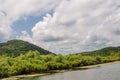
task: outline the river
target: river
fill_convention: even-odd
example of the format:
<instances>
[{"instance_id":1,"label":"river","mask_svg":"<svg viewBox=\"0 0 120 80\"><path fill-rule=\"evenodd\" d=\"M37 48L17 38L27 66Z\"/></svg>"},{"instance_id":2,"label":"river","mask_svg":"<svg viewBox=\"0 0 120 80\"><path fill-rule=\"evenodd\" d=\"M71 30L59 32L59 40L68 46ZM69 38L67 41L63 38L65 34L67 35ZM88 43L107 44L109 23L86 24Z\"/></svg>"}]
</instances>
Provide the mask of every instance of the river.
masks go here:
<instances>
[{"instance_id":1,"label":"river","mask_svg":"<svg viewBox=\"0 0 120 80\"><path fill-rule=\"evenodd\" d=\"M25 78L20 80L120 80L120 62L118 62L116 63L110 64L94 68L90 69L83 70L69 71L61 73L56 73L48 75L36 77L30 78Z\"/></svg>"}]
</instances>

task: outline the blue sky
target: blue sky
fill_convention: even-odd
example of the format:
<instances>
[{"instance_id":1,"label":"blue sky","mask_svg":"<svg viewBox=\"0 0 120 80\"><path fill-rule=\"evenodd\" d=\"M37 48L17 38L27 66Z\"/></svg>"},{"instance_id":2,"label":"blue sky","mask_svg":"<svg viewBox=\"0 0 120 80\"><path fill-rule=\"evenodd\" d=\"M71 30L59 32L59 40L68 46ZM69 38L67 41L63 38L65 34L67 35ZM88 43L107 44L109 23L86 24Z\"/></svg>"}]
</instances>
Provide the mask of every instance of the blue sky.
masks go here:
<instances>
[{"instance_id":1,"label":"blue sky","mask_svg":"<svg viewBox=\"0 0 120 80\"><path fill-rule=\"evenodd\" d=\"M27 31L29 34L30 35L32 36L32 32L31 29L35 26L36 22L37 24L38 22L43 20L43 15L44 17L46 13L43 14L35 16L33 15L34 16L31 15L26 17L25 19L23 18L16 21L12 24L12 27L15 32L15 35L13 35L14 39L17 35L21 35L21 31ZM48 12L47 13L51 15L53 14L53 10L51 10Z\"/></svg>"},{"instance_id":2,"label":"blue sky","mask_svg":"<svg viewBox=\"0 0 120 80\"><path fill-rule=\"evenodd\" d=\"M120 36L120 0L68 0L22 0L18 1L14 0L0 0L0 42L3 42L12 39L19 39L23 40L28 41L50 51L57 53L72 53L84 51L89 51L109 46L120 46L120 40L119 42Z\"/></svg>"},{"instance_id":3,"label":"blue sky","mask_svg":"<svg viewBox=\"0 0 120 80\"><path fill-rule=\"evenodd\" d=\"M41 15L40 17L38 16L34 17L30 16L30 18L29 16L27 20L22 19L17 21L13 23L13 27L12 25L14 31L16 31L16 34L13 36L15 37L15 35L19 35L21 34L21 31L25 31L24 30L28 32L31 36L32 34L31 30L34 25L35 27L35 24L41 20L42 20L42 19Z\"/></svg>"}]
</instances>

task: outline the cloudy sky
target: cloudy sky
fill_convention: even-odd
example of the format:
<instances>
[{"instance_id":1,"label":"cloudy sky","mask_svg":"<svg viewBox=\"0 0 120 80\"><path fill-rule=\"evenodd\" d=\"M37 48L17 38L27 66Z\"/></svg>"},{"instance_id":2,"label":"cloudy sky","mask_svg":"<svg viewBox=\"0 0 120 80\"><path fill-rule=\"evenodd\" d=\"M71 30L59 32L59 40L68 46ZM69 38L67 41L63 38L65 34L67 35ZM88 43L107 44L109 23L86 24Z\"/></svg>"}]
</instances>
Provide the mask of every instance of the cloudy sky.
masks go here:
<instances>
[{"instance_id":1,"label":"cloudy sky","mask_svg":"<svg viewBox=\"0 0 120 80\"><path fill-rule=\"evenodd\" d=\"M41 47L56 53L70 53L93 50L101 48L108 46L120 46L120 0L0 0L0 42L2 42L13 39L21 39L35 44Z\"/></svg>"}]
</instances>

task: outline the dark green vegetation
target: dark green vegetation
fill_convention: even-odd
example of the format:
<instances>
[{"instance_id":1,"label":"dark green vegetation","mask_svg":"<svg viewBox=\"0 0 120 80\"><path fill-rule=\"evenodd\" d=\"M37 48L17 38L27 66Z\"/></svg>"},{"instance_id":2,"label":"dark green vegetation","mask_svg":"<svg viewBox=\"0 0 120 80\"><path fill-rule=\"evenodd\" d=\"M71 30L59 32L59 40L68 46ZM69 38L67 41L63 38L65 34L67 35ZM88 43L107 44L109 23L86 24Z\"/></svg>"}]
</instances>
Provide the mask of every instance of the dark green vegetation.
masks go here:
<instances>
[{"instance_id":1,"label":"dark green vegetation","mask_svg":"<svg viewBox=\"0 0 120 80\"><path fill-rule=\"evenodd\" d=\"M12 57L4 55L1 55L0 58L0 77L3 78L1 77L6 77L11 76L24 74L39 73L48 72L54 70L59 70L70 69L74 67L79 67L83 66L92 65L103 63L109 62L116 61L120 60L120 51L115 53L110 53L110 55L102 56L96 54L94 57L92 54L92 56L84 54L85 55L81 54L72 54L66 55L64 56L60 54L56 55L51 54L47 55L39 55L41 54L37 51L30 51L23 55L22 53L21 55L16 57Z\"/></svg>"},{"instance_id":2,"label":"dark green vegetation","mask_svg":"<svg viewBox=\"0 0 120 80\"><path fill-rule=\"evenodd\" d=\"M39 73L52 72L53 70L57 70L72 69L70 68L85 66L92 65L109 62L116 61L120 60L120 47L110 47L99 50L98 50L91 52L86 52L78 54L70 54L66 55L58 54L59 55L49 54L49 52L50 51L47 51L27 42L26 42L19 40L13 40L11 41L6 42L8 43L4 43L0 44L0 54L1 52L0 59L0 78L7 77L11 76L24 74ZM43 54L48 54L48 55L41 55ZM5 54L3 53L7 53L7 55ZM13 56L8 56L11 55Z\"/></svg>"},{"instance_id":3,"label":"dark green vegetation","mask_svg":"<svg viewBox=\"0 0 120 80\"><path fill-rule=\"evenodd\" d=\"M99 56L97 55L102 56L114 55L116 53L120 53L120 47L107 47L99 50L88 52L83 52L84 54L92 56Z\"/></svg>"},{"instance_id":4,"label":"dark green vegetation","mask_svg":"<svg viewBox=\"0 0 120 80\"><path fill-rule=\"evenodd\" d=\"M35 51L36 50L42 54L47 54L52 53L39 47L35 45L25 41L19 40L12 40L10 41L9 41L5 43L0 43L0 56L2 54L6 54L10 56L17 56L21 54L25 54L27 52L31 50L31 51Z\"/></svg>"}]
</instances>

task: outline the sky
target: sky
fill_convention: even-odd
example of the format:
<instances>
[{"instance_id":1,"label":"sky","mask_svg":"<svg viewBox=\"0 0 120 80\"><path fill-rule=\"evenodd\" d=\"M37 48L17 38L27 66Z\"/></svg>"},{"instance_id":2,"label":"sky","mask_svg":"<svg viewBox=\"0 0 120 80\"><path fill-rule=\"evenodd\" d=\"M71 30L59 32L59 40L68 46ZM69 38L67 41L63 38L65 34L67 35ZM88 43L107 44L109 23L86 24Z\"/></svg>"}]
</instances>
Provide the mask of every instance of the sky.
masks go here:
<instances>
[{"instance_id":1,"label":"sky","mask_svg":"<svg viewBox=\"0 0 120 80\"><path fill-rule=\"evenodd\" d=\"M51 51L55 53L64 53L62 54L81 52L86 51L90 51L110 46L120 46L120 0L0 0L0 42L4 42L13 39L20 39L37 45L43 48Z\"/></svg>"}]
</instances>

